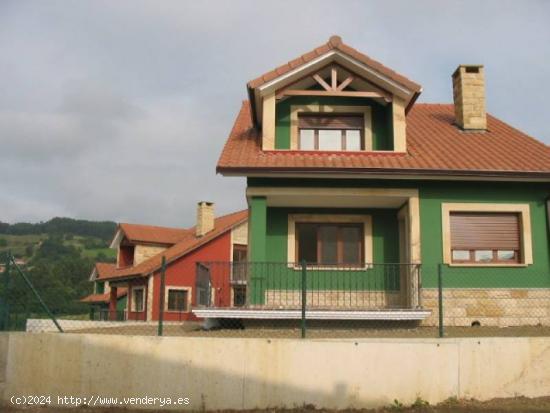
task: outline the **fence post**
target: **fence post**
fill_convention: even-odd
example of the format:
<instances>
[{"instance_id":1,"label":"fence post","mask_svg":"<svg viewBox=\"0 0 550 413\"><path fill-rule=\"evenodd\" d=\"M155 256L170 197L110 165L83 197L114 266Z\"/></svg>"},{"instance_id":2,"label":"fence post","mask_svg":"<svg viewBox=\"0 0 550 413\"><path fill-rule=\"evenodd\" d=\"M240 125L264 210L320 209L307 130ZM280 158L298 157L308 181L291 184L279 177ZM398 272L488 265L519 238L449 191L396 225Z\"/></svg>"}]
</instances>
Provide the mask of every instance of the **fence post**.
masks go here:
<instances>
[{"instance_id":1,"label":"fence post","mask_svg":"<svg viewBox=\"0 0 550 413\"><path fill-rule=\"evenodd\" d=\"M443 309L443 285L442 268L442 264L438 264L438 304L439 326L439 336L440 338L444 337L444 332Z\"/></svg>"},{"instance_id":2,"label":"fence post","mask_svg":"<svg viewBox=\"0 0 550 413\"><path fill-rule=\"evenodd\" d=\"M9 249L6 253L5 264L3 275L2 284L2 294L0 297L0 331L7 331L9 328L9 309L8 298L9 280L11 260L10 259L11 252Z\"/></svg>"},{"instance_id":3,"label":"fence post","mask_svg":"<svg viewBox=\"0 0 550 413\"><path fill-rule=\"evenodd\" d=\"M306 284L307 276L307 265L305 259L301 263L302 271L301 275L303 276L301 282L302 286L301 315L301 337L302 339L306 337L306 294L307 288Z\"/></svg>"},{"instance_id":4,"label":"fence post","mask_svg":"<svg viewBox=\"0 0 550 413\"><path fill-rule=\"evenodd\" d=\"M165 280L166 260L165 256L162 256L161 270L160 277L160 284L159 307L158 331L158 336L163 336L163 321L165 290Z\"/></svg>"},{"instance_id":5,"label":"fence post","mask_svg":"<svg viewBox=\"0 0 550 413\"><path fill-rule=\"evenodd\" d=\"M19 274L24 280L27 285L37 299L41 306L46 312L58 330L58 331L62 333L64 332L62 328L53 314L49 308L43 300L38 292L27 276L15 262L13 255L12 256L11 251L8 255L9 259L13 264L14 268L16 269Z\"/></svg>"}]
</instances>

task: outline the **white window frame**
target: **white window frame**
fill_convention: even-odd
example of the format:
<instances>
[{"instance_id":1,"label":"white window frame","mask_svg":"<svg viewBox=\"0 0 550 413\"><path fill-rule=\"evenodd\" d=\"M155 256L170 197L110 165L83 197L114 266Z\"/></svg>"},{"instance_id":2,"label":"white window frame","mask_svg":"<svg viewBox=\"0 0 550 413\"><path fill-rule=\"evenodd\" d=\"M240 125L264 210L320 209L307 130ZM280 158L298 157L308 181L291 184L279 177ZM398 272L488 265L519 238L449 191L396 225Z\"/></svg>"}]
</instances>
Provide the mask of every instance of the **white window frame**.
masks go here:
<instances>
[{"instance_id":1,"label":"white window frame","mask_svg":"<svg viewBox=\"0 0 550 413\"><path fill-rule=\"evenodd\" d=\"M174 313L191 312L192 292L192 287L184 286L165 286L164 309L165 312ZM183 311L176 310L172 310L168 308L168 299L170 290L187 291L187 305L185 310Z\"/></svg>"},{"instance_id":2,"label":"white window frame","mask_svg":"<svg viewBox=\"0 0 550 413\"><path fill-rule=\"evenodd\" d=\"M299 114L335 114L342 113L363 114L364 120L364 129L362 132L362 148L361 152L367 152L372 151L373 142L372 141L372 108L369 106L358 106L320 105L313 104L311 105L291 105L291 111L290 130L291 150L299 150ZM348 151L341 150L342 154Z\"/></svg>"},{"instance_id":3,"label":"white window frame","mask_svg":"<svg viewBox=\"0 0 550 413\"><path fill-rule=\"evenodd\" d=\"M145 304L146 300L145 291L145 286L132 286L131 289L131 311L133 312L140 313L145 311ZM136 302L134 292L138 290L143 290L142 301L142 310L137 310L136 307Z\"/></svg>"}]
</instances>

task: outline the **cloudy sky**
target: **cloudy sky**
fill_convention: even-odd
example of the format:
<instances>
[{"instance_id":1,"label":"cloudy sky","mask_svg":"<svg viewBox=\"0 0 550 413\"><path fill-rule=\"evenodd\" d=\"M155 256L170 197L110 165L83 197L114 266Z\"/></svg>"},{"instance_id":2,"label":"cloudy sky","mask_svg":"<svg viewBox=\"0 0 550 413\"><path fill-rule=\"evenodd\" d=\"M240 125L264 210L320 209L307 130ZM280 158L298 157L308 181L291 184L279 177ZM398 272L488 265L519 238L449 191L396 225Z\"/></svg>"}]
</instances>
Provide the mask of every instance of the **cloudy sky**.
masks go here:
<instances>
[{"instance_id":1,"label":"cloudy sky","mask_svg":"<svg viewBox=\"0 0 550 413\"><path fill-rule=\"evenodd\" d=\"M215 165L242 99L246 98L245 82L327 41L331 34L340 34L344 41L421 84L425 87L419 102L452 102L450 75L458 63L480 63L486 66L488 111L550 145L549 108L547 97L550 93L550 1L414 1L198 1L0 1L0 222L41 221L56 216L182 226L193 225L197 200L214 200L219 214L245 207L243 179L215 176Z\"/></svg>"}]
</instances>

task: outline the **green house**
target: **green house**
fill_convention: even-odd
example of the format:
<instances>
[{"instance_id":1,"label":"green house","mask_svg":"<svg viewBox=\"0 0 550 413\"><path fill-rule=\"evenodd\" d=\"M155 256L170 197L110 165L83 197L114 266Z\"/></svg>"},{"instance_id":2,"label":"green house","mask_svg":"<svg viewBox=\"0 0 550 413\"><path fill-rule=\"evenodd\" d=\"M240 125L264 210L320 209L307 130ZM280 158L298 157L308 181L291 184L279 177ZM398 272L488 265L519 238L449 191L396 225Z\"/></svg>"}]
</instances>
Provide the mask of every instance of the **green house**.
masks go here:
<instances>
[{"instance_id":1,"label":"green house","mask_svg":"<svg viewBox=\"0 0 550 413\"><path fill-rule=\"evenodd\" d=\"M239 311L249 310L261 318L268 312L294 317L302 299L302 269L306 272L305 298L310 312L320 318L346 318L416 320L428 325L436 324L438 275L443 272L447 324L458 325L477 323L488 325L550 324L550 265L547 199L550 195L550 149L544 144L486 113L484 68L480 65L459 65L452 75L453 104L416 103L423 87L347 45L334 35L327 43L247 83L248 99L244 101L217 165L218 174L247 178L246 198L249 206L249 264L234 283L247 297ZM543 309L533 317L532 306Z\"/></svg>"}]
</instances>

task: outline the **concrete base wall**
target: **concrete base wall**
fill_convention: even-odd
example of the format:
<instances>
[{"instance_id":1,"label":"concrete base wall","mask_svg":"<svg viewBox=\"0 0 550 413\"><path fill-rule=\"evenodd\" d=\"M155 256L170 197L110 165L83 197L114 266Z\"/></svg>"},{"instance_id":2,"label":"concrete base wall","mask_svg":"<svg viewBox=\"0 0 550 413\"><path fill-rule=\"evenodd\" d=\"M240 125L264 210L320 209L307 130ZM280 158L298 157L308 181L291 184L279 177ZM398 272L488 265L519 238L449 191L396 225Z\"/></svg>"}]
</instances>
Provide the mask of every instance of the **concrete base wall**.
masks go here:
<instances>
[{"instance_id":1,"label":"concrete base wall","mask_svg":"<svg viewBox=\"0 0 550 413\"><path fill-rule=\"evenodd\" d=\"M450 397L484 399L520 396L534 397L550 395L550 338L416 339L304 340L281 339L197 338L117 336L111 335L0 333L0 389L4 403L15 395L51 395L55 402L57 396L91 397L190 397L189 409L242 409L301 406L306 403L325 408L366 408L391 404L396 399L403 403L411 403L418 397L435 404Z\"/></svg>"},{"instance_id":2,"label":"concrete base wall","mask_svg":"<svg viewBox=\"0 0 550 413\"><path fill-rule=\"evenodd\" d=\"M524 326L532 326L537 325L550 326L550 289L505 289L501 288L481 289L448 288L443 291L444 325L449 326L471 326L473 322L479 322L481 326L501 327ZM422 325L434 326L438 325L438 289L422 289L422 305L425 309L432 310L432 315Z\"/></svg>"}]
</instances>

